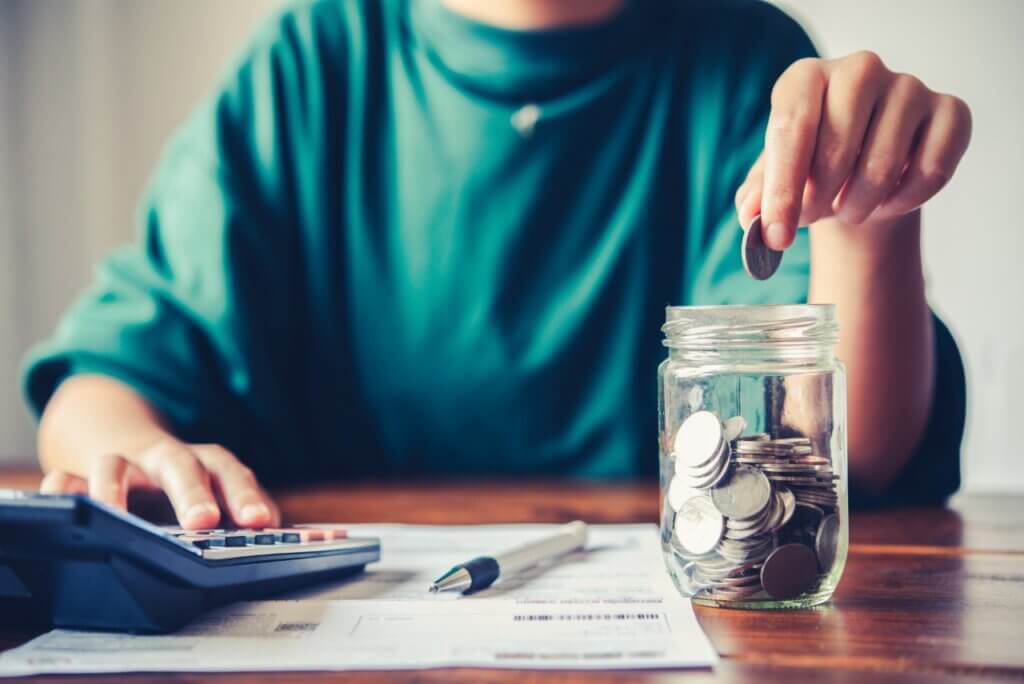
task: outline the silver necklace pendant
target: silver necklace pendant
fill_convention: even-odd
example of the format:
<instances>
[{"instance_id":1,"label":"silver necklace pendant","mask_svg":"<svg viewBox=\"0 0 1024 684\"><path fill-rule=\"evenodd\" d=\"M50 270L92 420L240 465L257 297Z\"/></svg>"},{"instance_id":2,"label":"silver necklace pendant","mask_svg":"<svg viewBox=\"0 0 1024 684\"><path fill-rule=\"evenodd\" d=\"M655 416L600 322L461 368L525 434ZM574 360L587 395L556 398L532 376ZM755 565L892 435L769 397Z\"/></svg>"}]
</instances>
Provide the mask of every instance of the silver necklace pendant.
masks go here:
<instances>
[{"instance_id":1,"label":"silver necklace pendant","mask_svg":"<svg viewBox=\"0 0 1024 684\"><path fill-rule=\"evenodd\" d=\"M542 113L540 108L537 104L530 103L522 107L513 114L510 120L512 125L522 137L527 138L531 136L537 123L540 118Z\"/></svg>"}]
</instances>

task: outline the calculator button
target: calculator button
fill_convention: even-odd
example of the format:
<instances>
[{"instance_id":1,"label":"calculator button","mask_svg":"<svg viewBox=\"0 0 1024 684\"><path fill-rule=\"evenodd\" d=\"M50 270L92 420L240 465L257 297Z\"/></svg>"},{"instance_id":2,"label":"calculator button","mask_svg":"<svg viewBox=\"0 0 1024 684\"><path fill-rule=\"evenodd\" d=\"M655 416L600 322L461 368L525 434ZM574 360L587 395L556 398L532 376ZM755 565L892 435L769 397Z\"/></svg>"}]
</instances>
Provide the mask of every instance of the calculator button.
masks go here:
<instances>
[{"instance_id":1,"label":"calculator button","mask_svg":"<svg viewBox=\"0 0 1024 684\"><path fill-rule=\"evenodd\" d=\"M315 541L323 541L325 537L322 530L309 528L266 528L263 532L270 532L280 534L282 543L303 543Z\"/></svg>"},{"instance_id":2,"label":"calculator button","mask_svg":"<svg viewBox=\"0 0 1024 684\"><path fill-rule=\"evenodd\" d=\"M180 535L176 535L180 541L190 543L201 549L206 549L211 547L211 537L204 535L195 535L184 534Z\"/></svg>"},{"instance_id":3,"label":"calculator button","mask_svg":"<svg viewBox=\"0 0 1024 684\"><path fill-rule=\"evenodd\" d=\"M276 543L277 539L277 535L270 533L257 533L252 535L251 543L259 545L270 545Z\"/></svg>"},{"instance_id":4,"label":"calculator button","mask_svg":"<svg viewBox=\"0 0 1024 684\"><path fill-rule=\"evenodd\" d=\"M246 547L247 539L246 535L225 535L223 538L224 546L231 547Z\"/></svg>"},{"instance_id":5,"label":"calculator button","mask_svg":"<svg viewBox=\"0 0 1024 684\"><path fill-rule=\"evenodd\" d=\"M300 532L301 531L285 528L266 528L261 532L273 535L277 543L299 543L304 541Z\"/></svg>"},{"instance_id":6,"label":"calculator button","mask_svg":"<svg viewBox=\"0 0 1024 684\"><path fill-rule=\"evenodd\" d=\"M335 540L342 540L348 538L347 530L339 527L329 527L319 528L311 526L303 526L296 526L296 531L301 531L308 530L314 534L316 540L324 540L328 541Z\"/></svg>"}]
</instances>

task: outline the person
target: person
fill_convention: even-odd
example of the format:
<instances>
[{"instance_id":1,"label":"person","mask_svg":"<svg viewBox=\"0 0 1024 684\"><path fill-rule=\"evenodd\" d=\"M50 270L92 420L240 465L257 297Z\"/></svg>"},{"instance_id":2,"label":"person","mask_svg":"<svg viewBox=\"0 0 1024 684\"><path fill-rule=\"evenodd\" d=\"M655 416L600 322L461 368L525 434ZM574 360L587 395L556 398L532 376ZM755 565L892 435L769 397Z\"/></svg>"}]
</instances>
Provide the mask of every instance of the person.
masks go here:
<instances>
[{"instance_id":1,"label":"person","mask_svg":"<svg viewBox=\"0 0 1024 684\"><path fill-rule=\"evenodd\" d=\"M963 370L954 341L927 305L921 261L921 206L949 181L970 140L971 116L964 102L890 69L870 51L822 60L803 30L780 10L753 0L380 0L317 0L288 6L257 35L214 94L188 119L164 153L142 205L140 239L102 262L96 283L75 303L51 339L32 350L25 367L24 390L41 419L38 442L46 492L82 492L121 507L132 489L163 489L184 527L277 525L280 514L263 486L314 480L461 474L512 477L536 473L585 478L644 477L657 471L655 381L664 304L835 302L840 323L839 355L849 367L849 476L859 505L940 502L957 488L965 406ZM787 251L780 272L763 284L742 273L739 242L756 214L761 214L767 245Z\"/></svg>"}]
</instances>

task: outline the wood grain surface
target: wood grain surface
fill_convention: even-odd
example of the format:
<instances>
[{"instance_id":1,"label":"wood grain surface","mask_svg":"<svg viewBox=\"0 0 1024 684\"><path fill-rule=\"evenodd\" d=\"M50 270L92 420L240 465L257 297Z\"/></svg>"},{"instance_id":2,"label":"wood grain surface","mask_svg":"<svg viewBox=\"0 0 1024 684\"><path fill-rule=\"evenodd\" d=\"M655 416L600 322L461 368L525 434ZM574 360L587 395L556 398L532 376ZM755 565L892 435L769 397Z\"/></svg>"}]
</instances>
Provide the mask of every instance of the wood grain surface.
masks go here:
<instances>
[{"instance_id":1,"label":"wood grain surface","mask_svg":"<svg viewBox=\"0 0 1024 684\"><path fill-rule=\"evenodd\" d=\"M389 682L666 682L969 682L1024 678L1024 497L969 496L957 499L949 509L911 509L854 513L851 519L851 551L846 571L832 603L820 609L792 612L763 612L697 608L698 618L723 659L713 671L596 672L546 672L451 669L412 672L303 674L303 680ZM402 522L440 524L507 522L557 522L580 518L594 523L657 521L657 487L649 484L600 485L579 482L523 481L519 482L437 482L328 485L276 492L287 521ZM184 675L75 677L74 681L152 681L293 682L290 674ZM38 484L39 474L27 471L0 472L0 487L29 488ZM0 650L16 646L36 635L27 633L0 634ZM61 678L32 678L33 682L55 681Z\"/></svg>"}]
</instances>

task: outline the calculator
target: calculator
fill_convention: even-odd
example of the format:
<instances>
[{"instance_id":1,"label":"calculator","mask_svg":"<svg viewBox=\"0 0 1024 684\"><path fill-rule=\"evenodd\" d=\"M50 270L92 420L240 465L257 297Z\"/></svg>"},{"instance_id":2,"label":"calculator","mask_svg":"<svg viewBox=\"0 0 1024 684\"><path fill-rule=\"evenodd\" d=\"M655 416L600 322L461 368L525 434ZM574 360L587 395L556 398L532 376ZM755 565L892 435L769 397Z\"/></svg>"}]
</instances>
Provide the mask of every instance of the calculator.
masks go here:
<instances>
[{"instance_id":1,"label":"calculator","mask_svg":"<svg viewBox=\"0 0 1024 684\"><path fill-rule=\"evenodd\" d=\"M356 574L380 557L380 544L377 538L352 538L336 527L298 526L263 530L227 529L192 531L154 525L138 517L80 495L49 495L0 489L0 622L20 626L35 625L159 634L175 630L206 611L234 601L259 599L326 580Z\"/></svg>"}]
</instances>

